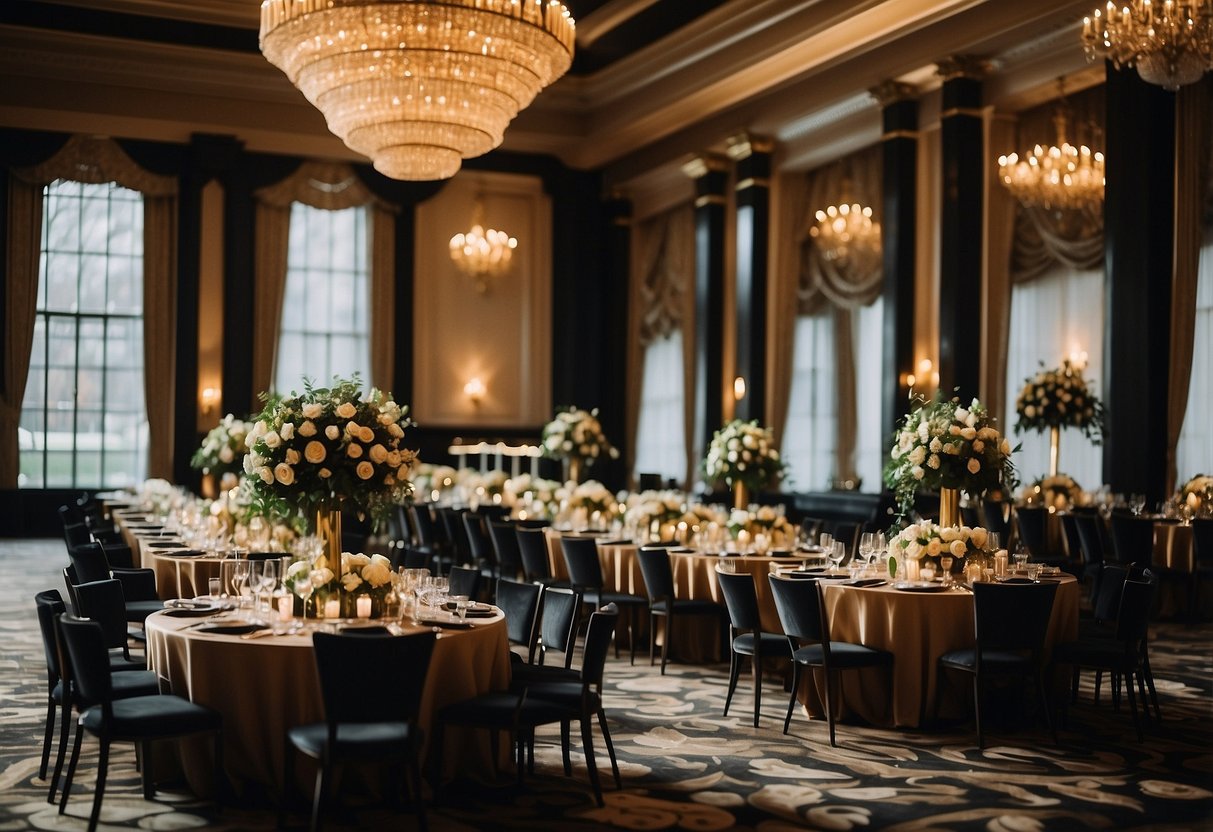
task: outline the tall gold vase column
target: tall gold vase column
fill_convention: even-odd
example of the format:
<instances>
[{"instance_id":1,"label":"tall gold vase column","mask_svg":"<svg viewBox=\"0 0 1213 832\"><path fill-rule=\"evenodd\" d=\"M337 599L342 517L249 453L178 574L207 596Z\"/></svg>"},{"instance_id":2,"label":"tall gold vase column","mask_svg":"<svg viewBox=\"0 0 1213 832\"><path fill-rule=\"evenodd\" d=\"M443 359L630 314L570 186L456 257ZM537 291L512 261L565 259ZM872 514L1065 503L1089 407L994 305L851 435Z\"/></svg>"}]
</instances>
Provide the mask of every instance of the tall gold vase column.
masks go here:
<instances>
[{"instance_id":1,"label":"tall gold vase column","mask_svg":"<svg viewBox=\"0 0 1213 832\"><path fill-rule=\"evenodd\" d=\"M945 487L940 489L939 525L943 527L953 527L962 525L961 521L959 504L960 494L959 489Z\"/></svg>"},{"instance_id":2,"label":"tall gold vase column","mask_svg":"<svg viewBox=\"0 0 1213 832\"><path fill-rule=\"evenodd\" d=\"M1061 430L1059 426L1051 426L1050 431L1049 477L1055 477L1058 475L1059 465L1060 443L1060 438Z\"/></svg>"},{"instance_id":3,"label":"tall gold vase column","mask_svg":"<svg viewBox=\"0 0 1213 832\"><path fill-rule=\"evenodd\" d=\"M743 510L748 509L749 503L749 490L745 483L738 480L732 484L734 499L734 507Z\"/></svg>"},{"instance_id":4,"label":"tall gold vase column","mask_svg":"<svg viewBox=\"0 0 1213 832\"><path fill-rule=\"evenodd\" d=\"M577 457L569 457L569 468L568 479L578 485L581 481L583 463L581 458Z\"/></svg>"},{"instance_id":5,"label":"tall gold vase column","mask_svg":"<svg viewBox=\"0 0 1213 832\"><path fill-rule=\"evenodd\" d=\"M323 553L327 561L328 566L339 578L341 570L342 534L340 509L326 508L317 508L314 531L315 535L324 541Z\"/></svg>"}]
</instances>

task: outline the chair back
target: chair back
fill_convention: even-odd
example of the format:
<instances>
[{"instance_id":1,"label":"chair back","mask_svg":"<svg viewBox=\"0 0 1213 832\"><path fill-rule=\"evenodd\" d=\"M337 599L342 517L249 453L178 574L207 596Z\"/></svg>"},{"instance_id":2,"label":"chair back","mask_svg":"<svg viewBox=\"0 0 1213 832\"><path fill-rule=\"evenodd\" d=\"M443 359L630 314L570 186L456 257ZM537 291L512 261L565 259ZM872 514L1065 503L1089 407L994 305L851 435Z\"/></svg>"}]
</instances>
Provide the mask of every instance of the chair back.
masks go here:
<instances>
[{"instance_id":1,"label":"chair back","mask_svg":"<svg viewBox=\"0 0 1213 832\"><path fill-rule=\"evenodd\" d=\"M1193 534L1194 560L1197 565L1213 565L1213 518L1197 518L1192 521Z\"/></svg>"},{"instance_id":2,"label":"chair back","mask_svg":"<svg viewBox=\"0 0 1213 832\"><path fill-rule=\"evenodd\" d=\"M335 727L339 723L416 722L420 709L422 693L431 659L436 636L432 631L407 636L334 634L319 632L313 633L313 645L325 714L330 732L330 741L335 741ZM376 690L391 692L388 696L378 697L373 706L368 707L368 692Z\"/></svg>"},{"instance_id":3,"label":"chair back","mask_svg":"<svg viewBox=\"0 0 1213 832\"><path fill-rule=\"evenodd\" d=\"M1034 506L1018 506L1014 509L1019 538L1033 557L1043 557L1049 554L1047 544L1047 536L1046 527L1048 512L1046 508Z\"/></svg>"},{"instance_id":4,"label":"chair back","mask_svg":"<svg viewBox=\"0 0 1213 832\"><path fill-rule=\"evenodd\" d=\"M731 625L734 630L741 631L759 632L761 628L760 612L753 575L749 572L731 573L717 571L716 576L723 594Z\"/></svg>"},{"instance_id":5,"label":"chair back","mask_svg":"<svg viewBox=\"0 0 1213 832\"><path fill-rule=\"evenodd\" d=\"M389 517L388 533L390 540L395 541L398 546L410 546L414 542L409 514L406 506L398 504L394 506Z\"/></svg>"},{"instance_id":6,"label":"chair back","mask_svg":"<svg viewBox=\"0 0 1213 832\"><path fill-rule=\"evenodd\" d=\"M70 564L63 568L62 572L66 589L73 613L77 612L79 604L76 592L76 587L79 583L73 566Z\"/></svg>"},{"instance_id":7,"label":"chair back","mask_svg":"<svg viewBox=\"0 0 1213 832\"><path fill-rule=\"evenodd\" d=\"M832 536L837 541L842 541L846 547L846 559L848 559L854 554L856 550L862 524L861 522L842 521L838 521L833 524Z\"/></svg>"},{"instance_id":8,"label":"chair back","mask_svg":"<svg viewBox=\"0 0 1213 832\"><path fill-rule=\"evenodd\" d=\"M538 585L500 577L496 583L496 604L502 611L506 619L507 637L511 643L526 646L529 660L534 650L541 590Z\"/></svg>"},{"instance_id":9,"label":"chair back","mask_svg":"<svg viewBox=\"0 0 1213 832\"><path fill-rule=\"evenodd\" d=\"M491 542L495 551L496 560L502 577L513 579L524 573L519 544L515 528L512 524L506 522L488 521L487 525Z\"/></svg>"},{"instance_id":10,"label":"chair back","mask_svg":"<svg viewBox=\"0 0 1213 832\"><path fill-rule=\"evenodd\" d=\"M485 521L477 512L463 512L462 521L469 545L470 554L473 562L479 564L487 565L495 567L497 562L494 550L485 528Z\"/></svg>"},{"instance_id":11,"label":"chair back","mask_svg":"<svg viewBox=\"0 0 1213 832\"><path fill-rule=\"evenodd\" d=\"M1093 565L1104 562L1105 556L1103 544L1098 525L1101 521L1099 517L1093 514L1080 512L1070 514L1073 518L1079 536L1082 558L1082 562L1086 565Z\"/></svg>"},{"instance_id":12,"label":"chair back","mask_svg":"<svg viewBox=\"0 0 1213 832\"><path fill-rule=\"evenodd\" d=\"M638 559L648 598L650 603L673 599L675 595L673 574L668 550L664 548L641 547L638 552Z\"/></svg>"},{"instance_id":13,"label":"chair back","mask_svg":"<svg viewBox=\"0 0 1213 832\"><path fill-rule=\"evenodd\" d=\"M1116 623L1116 639L1126 644L1126 649L1135 648L1147 637L1149 617L1156 588L1155 584L1148 580L1131 580L1124 581Z\"/></svg>"},{"instance_id":14,"label":"chair back","mask_svg":"<svg viewBox=\"0 0 1213 832\"><path fill-rule=\"evenodd\" d=\"M1068 554L1070 558L1077 562L1088 564L1082 554L1081 541L1077 525L1077 517L1071 511L1060 514Z\"/></svg>"},{"instance_id":15,"label":"chair back","mask_svg":"<svg viewBox=\"0 0 1213 832\"><path fill-rule=\"evenodd\" d=\"M977 654L980 663L982 651L988 649L1027 650L1038 653L1043 647L1058 584L1050 581L1024 585L1005 584L989 582L975 582L972 586L974 601L974 614Z\"/></svg>"},{"instance_id":16,"label":"chair back","mask_svg":"<svg viewBox=\"0 0 1213 832\"><path fill-rule=\"evenodd\" d=\"M417 545L425 547L433 547L441 545L430 508L427 504L415 503L409 507L409 514L412 520L412 527L415 531Z\"/></svg>"},{"instance_id":17,"label":"chair back","mask_svg":"<svg viewBox=\"0 0 1213 832\"><path fill-rule=\"evenodd\" d=\"M95 543L89 543L69 550L69 560L74 568L78 583L86 583L109 580L112 576L106 553L101 544Z\"/></svg>"},{"instance_id":18,"label":"chair back","mask_svg":"<svg viewBox=\"0 0 1213 832\"><path fill-rule=\"evenodd\" d=\"M573 590L548 586L543 591L540 616L540 648L538 663L542 666L548 648L558 651L564 655L564 667L569 668L571 664L576 631L581 604L581 594Z\"/></svg>"},{"instance_id":19,"label":"chair back","mask_svg":"<svg viewBox=\"0 0 1213 832\"><path fill-rule=\"evenodd\" d=\"M1001 539L1006 542L1009 529L1008 516L1009 503L1004 500L984 499L982 505L983 524L988 531L999 533Z\"/></svg>"},{"instance_id":20,"label":"chair back","mask_svg":"<svg viewBox=\"0 0 1213 832\"><path fill-rule=\"evenodd\" d=\"M34 597L48 674L48 686L52 688L63 677L60 652L56 628L56 617L66 612L66 606L59 591L52 589L39 592Z\"/></svg>"},{"instance_id":21,"label":"chair back","mask_svg":"<svg viewBox=\"0 0 1213 832\"><path fill-rule=\"evenodd\" d=\"M518 544L525 580L535 582L547 582L552 579L552 575L548 557L546 534L543 528L527 528L519 527L514 531Z\"/></svg>"},{"instance_id":22,"label":"chair back","mask_svg":"<svg viewBox=\"0 0 1213 832\"><path fill-rule=\"evenodd\" d=\"M566 536L561 537L561 546L570 580L573 586L581 590L603 588L604 581L596 538L590 537Z\"/></svg>"},{"instance_id":23,"label":"chair back","mask_svg":"<svg viewBox=\"0 0 1213 832\"><path fill-rule=\"evenodd\" d=\"M462 516L467 513L466 509L442 506L435 509L445 538L449 543L456 563L471 561L471 549L467 531L462 520Z\"/></svg>"},{"instance_id":24,"label":"chair back","mask_svg":"<svg viewBox=\"0 0 1213 832\"><path fill-rule=\"evenodd\" d=\"M582 667L580 673L583 686L601 689L606 659L611 645L618 617L618 607L612 603L593 612L590 617L585 639Z\"/></svg>"},{"instance_id":25,"label":"chair back","mask_svg":"<svg viewBox=\"0 0 1213 832\"><path fill-rule=\"evenodd\" d=\"M410 546L401 548L400 563L405 569L430 568L432 561L432 557L430 553L423 550Z\"/></svg>"},{"instance_id":26,"label":"chair back","mask_svg":"<svg viewBox=\"0 0 1213 832\"><path fill-rule=\"evenodd\" d=\"M1120 605L1123 586L1129 575L1129 567L1121 564L1103 563L1093 585L1091 596L1092 616L1094 620L1101 622L1111 622L1115 620Z\"/></svg>"},{"instance_id":27,"label":"chair back","mask_svg":"<svg viewBox=\"0 0 1213 832\"><path fill-rule=\"evenodd\" d=\"M453 566L449 571L448 578L448 590L450 595L466 595L470 600L474 600L478 597L480 573L477 569L457 566Z\"/></svg>"},{"instance_id":28,"label":"chair back","mask_svg":"<svg viewBox=\"0 0 1213 832\"><path fill-rule=\"evenodd\" d=\"M812 642L823 642L823 634L827 632L823 624L819 581L787 578L771 574L768 576L779 619L784 633L791 639Z\"/></svg>"},{"instance_id":29,"label":"chair back","mask_svg":"<svg viewBox=\"0 0 1213 832\"><path fill-rule=\"evenodd\" d=\"M78 618L65 613L57 617L58 632L70 670L70 675L78 695L84 701L102 703L107 723L110 715L110 701L112 697L112 686L109 659L106 640L101 624L93 620Z\"/></svg>"},{"instance_id":30,"label":"chair back","mask_svg":"<svg viewBox=\"0 0 1213 832\"><path fill-rule=\"evenodd\" d=\"M1116 561L1122 563L1135 563L1147 565L1152 562L1154 541L1154 522L1152 518L1114 513L1111 517L1111 528Z\"/></svg>"},{"instance_id":31,"label":"chair back","mask_svg":"<svg viewBox=\"0 0 1213 832\"><path fill-rule=\"evenodd\" d=\"M97 622L103 633L106 648L122 648L125 655L128 650L127 641L128 637L124 597L121 584L118 580L111 579L78 584L76 588L77 603L76 610L77 616Z\"/></svg>"}]
</instances>

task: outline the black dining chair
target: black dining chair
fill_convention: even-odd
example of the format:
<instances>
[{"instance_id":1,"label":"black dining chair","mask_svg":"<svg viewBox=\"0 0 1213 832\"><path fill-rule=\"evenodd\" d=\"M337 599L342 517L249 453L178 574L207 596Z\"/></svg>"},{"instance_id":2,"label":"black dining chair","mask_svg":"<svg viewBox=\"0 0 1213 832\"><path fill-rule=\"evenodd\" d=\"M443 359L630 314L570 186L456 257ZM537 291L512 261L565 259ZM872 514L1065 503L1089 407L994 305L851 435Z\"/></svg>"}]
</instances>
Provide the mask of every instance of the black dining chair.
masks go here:
<instances>
[{"instance_id":1,"label":"black dining chair","mask_svg":"<svg viewBox=\"0 0 1213 832\"><path fill-rule=\"evenodd\" d=\"M93 832L98 824L108 770L110 747L113 742L131 742L140 746L144 799L154 797L152 742L208 732L213 736L216 784L223 784L221 716L215 711L171 694L136 695L123 698L116 698L114 680L124 674L111 674L105 638L100 623L63 614L58 619L58 629L70 667L72 682L81 701L93 703L80 713L67 772L58 809L60 815L65 813L78 764L83 736L86 732L98 738L100 749L93 804L88 824L88 832Z\"/></svg>"},{"instance_id":2,"label":"black dining chair","mask_svg":"<svg viewBox=\"0 0 1213 832\"><path fill-rule=\"evenodd\" d=\"M512 684L516 686L534 679L567 681L576 678L576 672L571 669L576 642L576 636L582 601L581 595L574 590L560 587L543 587L538 614L538 640L532 657L527 664L513 664ZM560 653L563 658L559 665L547 665L548 652Z\"/></svg>"},{"instance_id":3,"label":"black dining chair","mask_svg":"<svg viewBox=\"0 0 1213 832\"><path fill-rule=\"evenodd\" d=\"M287 735L285 785L289 789L294 780L294 749L317 761L317 775L313 795L311 830L318 831L327 796L328 782L334 781L341 765L352 762L369 763L393 773L403 772L416 809L419 829L427 829L421 782L421 752L423 733L419 720L421 699L437 635L429 631L407 636L358 634L352 631L334 634L319 632L313 634L313 646L325 717L324 721L290 728ZM367 707L368 690L390 691L391 695L379 697L374 707Z\"/></svg>"},{"instance_id":4,"label":"black dining chair","mask_svg":"<svg viewBox=\"0 0 1213 832\"><path fill-rule=\"evenodd\" d=\"M511 645L523 648L525 657L511 651L511 661L518 663L533 661L537 647L539 614L542 588L535 584L500 577L496 583L495 596L495 604L502 612L506 620L507 638Z\"/></svg>"},{"instance_id":5,"label":"black dining chair","mask_svg":"<svg viewBox=\"0 0 1213 832\"><path fill-rule=\"evenodd\" d=\"M668 549L659 547L641 547L637 555L648 598L650 639L650 667L654 661L654 650L657 618L663 619L663 641L661 653L661 674L664 676L668 660L671 636L674 619L694 616L710 618L714 627L720 629L724 621L725 609L715 600L676 598L674 580Z\"/></svg>"},{"instance_id":6,"label":"black dining chair","mask_svg":"<svg viewBox=\"0 0 1213 832\"><path fill-rule=\"evenodd\" d=\"M112 659L117 668L125 664L140 670L146 669L145 658L131 656L132 631L127 626L122 586L118 580L103 580L75 585L76 602L74 611L77 616L97 621L103 629L107 649L115 652Z\"/></svg>"},{"instance_id":7,"label":"black dining chair","mask_svg":"<svg viewBox=\"0 0 1213 832\"><path fill-rule=\"evenodd\" d=\"M977 582L972 585L974 605L975 646L947 652L938 659L942 667L973 674L974 709L978 747L985 748L982 702L987 685L993 676L1027 678L1035 683L1042 715L1056 744L1057 740L1044 679L1044 644L1058 584L1050 581L1023 585Z\"/></svg>"},{"instance_id":8,"label":"black dining chair","mask_svg":"<svg viewBox=\"0 0 1213 832\"><path fill-rule=\"evenodd\" d=\"M1015 521L1019 540L1027 547L1033 561L1059 566L1066 566L1066 559L1064 553L1058 552L1051 548L1048 542L1048 524L1049 512L1047 508L1039 506L1015 506L1014 511Z\"/></svg>"},{"instance_id":9,"label":"black dining chair","mask_svg":"<svg viewBox=\"0 0 1213 832\"><path fill-rule=\"evenodd\" d=\"M983 526L990 532L998 533L1004 545L1009 542L1010 523L1009 518L1011 511L1011 504L1005 500L986 498L982 502L981 510Z\"/></svg>"},{"instance_id":10,"label":"black dining chair","mask_svg":"<svg viewBox=\"0 0 1213 832\"><path fill-rule=\"evenodd\" d=\"M501 577L513 580L522 577L524 573L520 548L514 524L506 522L494 521L487 522L491 542L493 546Z\"/></svg>"},{"instance_id":11,"label":"black dining chair","mask_svg":"<svg viewBox=\"0 0 1213 832\"><path fill-rule=\"evenodd\" d=\"M628 611L628 633L630 652L630 662L634 663L636 636L636 624L640 610L649 605L646 597L631 593L606 589L596 538L566 535L561 537L561 546L571 586L581 594L584 602L595 607L601 607L611 603ZM616 630L616 657L618 657L618 631Z\"/></svg>"},{"instance_id":12,"label":"black dining chair","mask_svg":"<svg viewBox=\"0 0 1213 832\"><path fill-rule=\"evenodd\" d=\"M436 521L430 505L423 503L414 503L408 508L416 538L415 547L428 553L431 561L428 565L435 574L440 574L451 561L451 547L442 524Z\"/></svg>"},{"instance_id":13,"label":"black dining chair","mask_svg":"<svg viewBox=\"0 0 1213 832\"><path fill-rule=\"evenodd\" d=\"M874 667L887 667L893 664L893 653L859 644L830 640L829 625L820 581L792 579L772 574L768 578L781 624L787 639L793 663L793 681L783 732L787 734L798 691L802 667L822 668L825 679L825 702L831 746L836 746L834 688L840 671Z\"/></svg>"},{"instance_id":14,"label":"black dining chair","mask_svg":"<svg viewBox=\"0 0 1213 832\"><path fill-rule=\"evenodd\" d=\"M478 513L469 511L462 514L461 520L464 527L464 533L469 543L470 563L475 566L488 584L492 586L501 575L500 568L493 545L486 528L486 520Z\"/></svg>"},{"instance_id":15,"label":"black dining chair","mask_svg":"<svg viewBox=\"0 0 1213 832\"><path fill-rule=\"evenodd\" d=\"M1154 543L1154 522L1152 518L1120 513L1113 513L1110 520L1115 561L1122 564L1135 563L1144 566L1152 564Z\"/></svg>"},{"instance_id":16,"label":"black dining chair","mask_svg":"<svg viewBox=\"0 0 1213 832\"><path fill-rule=\"evenodd\" d=\"M163 608L163 603L157 592L154 570L145 568L137 569L117 569L112 567L101 544L91 543L69 551L69 559L78 584L110 580L120 581L123 591L125 620L132 623L142 623L148 615Z\"/></svg>"},{"instance_id":17,"label":"black dining chair","mask_svg":"<svg viewBox=\"0 0 1213 832\"><path fill-rule=\"evenodd\" d=\"M449 595L462 595L473 601L477 600L482 576L480 570L470 567L452 566L448 575L448 589Z\"/></svg>"},{"instance_id":18,"label":"black dining chair","mask_svg":"<svg viewBox=\"0 0 1213 832\"><path fill-rule=\"evenodd\" d=\"M1087 512L1071 512L1069 516L1077 533L1079 544L1080 558L1082 565L1080 579L1094 582L1105 560L1105 554L1098 526L1102 521L1097 515Z\"/></svg>"},{"instance_id":19,"label":"black dining chair","mask_svg":"<svg viewBox=\"0 0 1213 832\"><path fill-rule=\"evenodd\" d=\"M548 552L547 533L544 528L528 528L520 526L515 529L516 538L518 542L525 580L545 586L558 586L567 588L571 584L566 580L556 580L552 573Z\"/></svg>"},{"instance_id":20,"label":"black dining chair","mask_svg":"<svg viewBox=\"0 0 1213 832\"><path fill-rule=\"evenodd\" d=\"M762 659L771 657L788 658L788 641L783 633L763 632L754 578L750 572L733 573L717 570L716 574L725 602L730 621L730 681L723 714L727 717L738 680L743 656L750 656L754 689L753 725L758 728L761 703L762 681Z\"/></svg>"},{"instance_id":21,"label":"black dining chair","mask_svg":"<svg viewBox=\"0 0 1213 832\"><path fill-rule=\"evenodd\" d=\"M1201 585L1213 577L1213 518L1197 518L1192 521L1193 543L1193 572L1188 578L1188 591L1187 616L1189 622L1196 622L1200 617L1200 595Z\"/></svg>"}]
</instances>

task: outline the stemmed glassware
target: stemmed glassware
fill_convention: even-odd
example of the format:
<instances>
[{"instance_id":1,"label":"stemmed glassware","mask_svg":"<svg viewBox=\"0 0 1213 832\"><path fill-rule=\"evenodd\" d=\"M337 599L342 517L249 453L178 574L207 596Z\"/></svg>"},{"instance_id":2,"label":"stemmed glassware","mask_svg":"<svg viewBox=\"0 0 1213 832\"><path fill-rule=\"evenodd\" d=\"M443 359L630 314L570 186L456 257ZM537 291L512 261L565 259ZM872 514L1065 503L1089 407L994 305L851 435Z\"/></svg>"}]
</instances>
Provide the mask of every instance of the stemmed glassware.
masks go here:
<instances>
[{"instance_id":1,"label":"stemmed glassware","mask_svg":"<svg viewBox=\"0 0 1213 832\"><path fill-rule=\"evenodd\" d=\"M232 576L234 593L237 599L238 606L243 607L244 603L244 591L250 577L250 562L246 559L237 559L232 570Z\"/></svg>"},{"instance_id":2,"label":"stemmed glassware","mask_svg":"<svg viewBox=\"0 0 1213 832\"><path fill-rule=\"evenodd\" d=\"M858 552L864 560L865 566L870 566L873 559L876 553L876 534L873 532L863 532L860 539Z\"/></svg>"},{"instance_id":3,"label":"stemmed glassware","mask_svg":"<svg viewBox=\"0 0 1213 832\"><path fill-rule=\"evenodd\" d=\"M1129 502L1130 509L1133 516L1140 516L1145 507L1146 499L1145 494L1135 493L1130 495Z\"/></svg>"},{"instance_id":4,"label":"stemmed glassware","mask_svg":"<svg viewBox=\"0 0 1213 832\"><path fill-rule=\"evenodd\" d=\"M831 573L836 573L840 568L841 563L846 555L846 544L842 541L833 541L832 547L827 550L827 556L831 565Z\"/></svg>"}]
</instances>

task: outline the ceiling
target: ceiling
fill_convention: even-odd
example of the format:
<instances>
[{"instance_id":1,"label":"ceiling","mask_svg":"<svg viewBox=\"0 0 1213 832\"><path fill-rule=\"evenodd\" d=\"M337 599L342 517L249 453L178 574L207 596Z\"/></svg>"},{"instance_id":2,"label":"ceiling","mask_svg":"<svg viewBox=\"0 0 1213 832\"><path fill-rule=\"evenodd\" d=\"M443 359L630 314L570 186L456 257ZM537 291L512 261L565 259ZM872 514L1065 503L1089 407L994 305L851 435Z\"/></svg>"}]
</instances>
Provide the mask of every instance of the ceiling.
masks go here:
<instances>
[{"instance_id":1,"label":"ceiling","mask_svg":"<svg viewBox=\"0 0 1213 832\"><path fill-rule=\"evenodd\" d=\"M939 86L935 62L952 55L974 55L987 60L986 102L1012 112L1052 97L1058 76L1068 76L1067 89L1072 91L1102 79L1102 65L1088 66L1079 43L1079 27L1093 0L588 0L565 0L578 24L577 54L571 71L539 96L506 131L504 149L556 155L572 167L603 170L608 187L656 188L694 154L724 149L727 138L742 131L774 138L784 168L808 168L879 139L879 106L869 90L887 80L901 80L924 92L923 120L930 120L931 92ZM254 0L4 0L0 5L0 126L92 132L182 142L195 132L235 135L251 150L356 159L326 128L322 117L257 50L258 3Z\"/></svg>"}]
</instances>

